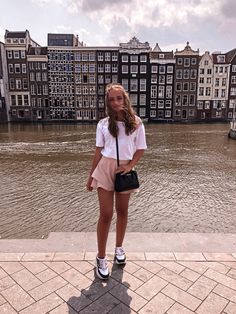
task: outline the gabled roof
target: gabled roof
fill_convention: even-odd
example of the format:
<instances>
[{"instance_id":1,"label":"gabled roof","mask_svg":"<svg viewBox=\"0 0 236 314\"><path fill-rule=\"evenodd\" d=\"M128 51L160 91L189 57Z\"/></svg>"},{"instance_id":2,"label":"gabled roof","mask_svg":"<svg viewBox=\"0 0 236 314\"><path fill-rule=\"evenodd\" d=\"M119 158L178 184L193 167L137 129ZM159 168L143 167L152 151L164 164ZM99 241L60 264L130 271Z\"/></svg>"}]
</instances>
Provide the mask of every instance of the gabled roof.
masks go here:
<instances>
[{"instance_id":1,"label":"gabled roof","mask_svg":"<svg viewBox=\"0 0 236 314\"><path fill-rule=\"evenodd\" d=\"M5 38L26 38L28 30L27 32L27 30L22 32L23 31L10 31L6 30L5 33Z\"/></svg>"},{"instance_id":2,"label":"gabled roof","mask_svg":"<svg viewBox=\"0 0 236 314\"><path fill-rule=\"evenodd\" d=\"M161 50L157 42L153 50L153 52L161 52Z\"/></svg>"},{"instance_id":3,"label":"gabled roof","mask_svg":"<svg viewBox=\"0 0 236 314\"><path fill-rule=\"evenodd\" d=\"M176 50L175 55L199 55L199 49L195 51L193 50L192 49L190 45L189 46L189 42L187 42L187 44L185 48L183 49L185 50L180 51Z\"/></svg>"}]
</instances>

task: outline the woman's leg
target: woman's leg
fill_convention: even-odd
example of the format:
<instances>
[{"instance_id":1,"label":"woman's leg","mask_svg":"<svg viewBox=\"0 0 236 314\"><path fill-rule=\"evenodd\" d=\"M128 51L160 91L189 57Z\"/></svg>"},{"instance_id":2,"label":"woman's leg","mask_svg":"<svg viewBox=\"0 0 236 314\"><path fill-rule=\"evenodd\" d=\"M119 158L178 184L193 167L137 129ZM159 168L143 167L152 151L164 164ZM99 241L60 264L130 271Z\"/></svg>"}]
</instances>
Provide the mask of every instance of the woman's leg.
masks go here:
<instances>
[{"instance_id":1,"label":"woman's leg","mask_svg":"<svg viewBox=\"0 0 236 314\"><path fill-rule=\"evenodd\" d=\"M117 214L116 231L116 247L121 247L122 245L125 234L127 224L128 216L128 208L130 196L130 193L125 194L121 193L116 193L116 210Z\"/></svg>"},{"instance_id":2,"label":"woman's leg","mask_svg":"<svg viewBox=\"0 0 236 314\"><path fill-rule=\"evenodd\" d=\"M101 188L98 188L98 194L100 210L100 214L97 226L97 230L98 252L98 257L100 258L104 258L106 254L106 246L108 235L109 229L113 214L113 210L114 192L112 191L107 191Z\"/></svg>"}]
</instances>

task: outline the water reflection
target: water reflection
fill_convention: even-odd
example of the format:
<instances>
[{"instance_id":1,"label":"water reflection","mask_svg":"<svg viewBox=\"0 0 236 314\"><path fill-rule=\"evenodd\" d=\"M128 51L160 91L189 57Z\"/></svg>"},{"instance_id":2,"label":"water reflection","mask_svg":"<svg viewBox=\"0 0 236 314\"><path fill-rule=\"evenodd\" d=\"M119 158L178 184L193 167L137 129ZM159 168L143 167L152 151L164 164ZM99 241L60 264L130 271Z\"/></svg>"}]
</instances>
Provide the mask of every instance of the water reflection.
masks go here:
<instances>
[{"instance_id":1,"label":"water reflection","mask_svg":"<svg viewBox=\"0 0 236 314\"><path fill-rule=\"evenodd\" d=\"M149 148L138 166L142 187L139 194L132 198L130 207L128 231L185 232L235 232L236 219L234 213L236 206L236 142L227 138L228 124L194 125L148 125L146 128L148 146ZM0 209L1 219L0 224L1 236L7 238L25 238L46 236L50 231L95 231L98 212L96 193L89 193L84 189L94 150L96 125L57 124L53 125L45 124L12 124L0 126Z\"/></svg>"}]
</instances>

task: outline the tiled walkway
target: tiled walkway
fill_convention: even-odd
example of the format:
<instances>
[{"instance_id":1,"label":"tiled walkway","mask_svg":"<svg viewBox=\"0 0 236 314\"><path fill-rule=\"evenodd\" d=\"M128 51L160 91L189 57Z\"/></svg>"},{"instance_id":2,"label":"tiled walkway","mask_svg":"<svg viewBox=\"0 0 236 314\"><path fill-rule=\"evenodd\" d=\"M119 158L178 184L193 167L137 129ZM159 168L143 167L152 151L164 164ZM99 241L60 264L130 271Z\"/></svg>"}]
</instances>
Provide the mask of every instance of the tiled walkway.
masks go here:
<instances>
[{"instance_id":1,"label":"tiled walkway","mask_svg":"<svg viewBox=\"0 0 236 314\"><path fill-rule=\"evenodd\" d=\"M112 253L108 254L111 277L108 282L103 282L94 276L94 262L95 252L64 252L13 253L15 252L0 253L0 313L9 314L13 313L32 314L43 313L62 314L67 313L71 314L80 313L109 313L116 314L137 313L151 313L186 314L190 313L207 314L216 314L221 313L236 314L236 253L168 252L129 251L127 255L129 260L124 268L118 267L112 263Z\"/></svg>"}]
</instances>

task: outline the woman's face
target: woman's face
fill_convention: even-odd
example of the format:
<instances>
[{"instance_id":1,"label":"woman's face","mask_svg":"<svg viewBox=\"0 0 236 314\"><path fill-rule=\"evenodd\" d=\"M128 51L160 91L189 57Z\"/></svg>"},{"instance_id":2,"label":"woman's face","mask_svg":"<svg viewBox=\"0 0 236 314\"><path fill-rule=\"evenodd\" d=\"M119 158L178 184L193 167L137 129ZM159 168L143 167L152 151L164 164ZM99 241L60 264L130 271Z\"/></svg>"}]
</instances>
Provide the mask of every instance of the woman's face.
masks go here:
<instances>
[{"instance_id":1,"label":"woman's face","mask_svg":"<svg viewBox=\"0 0 236 314\"><path fill-rule=\"evenodd\" d=\"M109 91L108 98L109 104L111 108L114 112L120 112L124 110L124 96L122 90L116 89L112 89Z\"/></svg>"}]
</instances>

